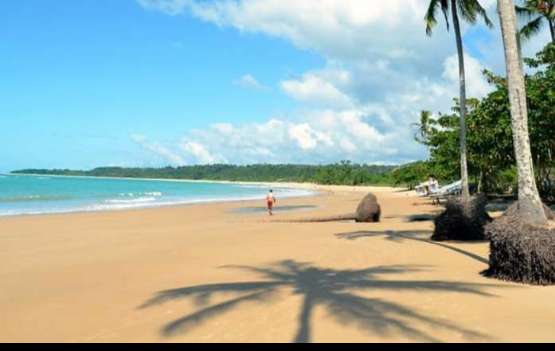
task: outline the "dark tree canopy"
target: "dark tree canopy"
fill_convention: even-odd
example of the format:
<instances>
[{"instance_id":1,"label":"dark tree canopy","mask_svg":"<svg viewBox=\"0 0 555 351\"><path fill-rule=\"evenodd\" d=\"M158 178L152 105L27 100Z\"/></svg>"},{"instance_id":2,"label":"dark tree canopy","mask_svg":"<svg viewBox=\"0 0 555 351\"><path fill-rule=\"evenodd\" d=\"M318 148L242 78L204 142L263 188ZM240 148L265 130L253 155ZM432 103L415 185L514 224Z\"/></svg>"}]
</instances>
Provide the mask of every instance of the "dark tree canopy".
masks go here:
<instances>
[{"instance_id":1,"label":"dark tree canopy","mask_svg":"<svg viewBox=\"0 0 555 351\"><path fill-rule=\"evenodd\" d=\"M469 159L469 171L480 190L487 192L500 192L516 190L516 181L515 161L512 135L510 110L506 79L485 71L485 75L494 87L494 91L481 100L468 99L467 136ZM550 44L533 58L525 60L526 64L536 71L526 77L531 144L537 181L542 197L549 201L555 201L555 193L553 179L555 148L555 78L555 44ZM418 127L416 139L428 147L430 152L430 159L427 166L441 179L453 180L458 177L459 170L458 159L458 125L457 118L458 104L456 99L452 114L440 114L435 118L427 111L423 112Z\"/></svg>"}]
</instances>

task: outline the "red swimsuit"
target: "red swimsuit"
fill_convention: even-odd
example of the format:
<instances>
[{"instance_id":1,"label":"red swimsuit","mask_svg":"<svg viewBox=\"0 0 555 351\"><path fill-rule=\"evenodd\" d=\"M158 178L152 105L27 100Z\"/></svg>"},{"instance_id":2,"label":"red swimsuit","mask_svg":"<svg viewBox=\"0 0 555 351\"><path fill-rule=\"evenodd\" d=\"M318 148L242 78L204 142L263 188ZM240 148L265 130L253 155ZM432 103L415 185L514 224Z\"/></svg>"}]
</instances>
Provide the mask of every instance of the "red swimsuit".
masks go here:
<instances>
[{"instance_id":1,"label":"red swimsuit","mask_svg":"<svg viewBox=\"0 0 555 351\"><path fill-rule=\"evenodd\" d=\"M267 199L267 205L269 209L272 209L274 204L274 199L272 195L268 195L266 199Z\"/></svg>"}]
</instances>

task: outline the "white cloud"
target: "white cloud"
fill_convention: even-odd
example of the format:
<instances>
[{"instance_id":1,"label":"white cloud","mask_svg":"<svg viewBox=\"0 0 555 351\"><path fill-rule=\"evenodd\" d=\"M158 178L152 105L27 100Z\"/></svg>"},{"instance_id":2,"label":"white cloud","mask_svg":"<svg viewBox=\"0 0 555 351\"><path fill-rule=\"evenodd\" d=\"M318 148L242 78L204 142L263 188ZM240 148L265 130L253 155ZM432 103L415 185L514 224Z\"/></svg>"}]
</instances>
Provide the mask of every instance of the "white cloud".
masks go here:
<instances>
[{"instance_id":1,"label":"white cloud","mask_svg":"<svg viewBox=\"0 0 555 351\"><path fill-rule=\"evenodd\" d=\"M415 22L415 16L420 23L424 13L422 0L389 0L385 2L362 0L320 0L316 7L314 0L246 0L234 1L224 0L211 2L201 1L191 2L188 7L194 15L204 20L222 26L230 26L245 32L263 33L292 41L297 47L312 49L331 57L345 57L350 56L359 57L375 50L380 46L385 45L389 46L388 55L395 56L406 54L411 51L400 50L387 44L387 40L377 39L382 35L387 35L390 29L398 27L405 21Z\"/></svg>"},{"instance_id":2,"label":"white cloud","mask_svg":"<svg viewBox=\"0 0 555 351\"><path fill-rule=\"evenodd\" d=\"M181 166L186 164L185 160L179 155L173 152L167 148L156 142L149 142L144 135L134 134L130 136L131 140L140 145L144 149L149 152L161 158L162 158L163 162L167 162L171 165L176 166Z\"/></svg>"},{"instance_id":3,"label":"white cloud","mask_svg":"<svg viewBox=\"0 0 555 351\"><path fill-rule=\"evenodd\" d=\"M465 55L465 67L467 91L467 95L470 97L482 98L492 91L492 87L483 76L482 72L485 68L478 61L469 55ZM459 85L459 69L458 56L456 54L446 59L444 63L444 70L443 77L454 84Z\"/></svg>"},{"instance_id":4,"label":"white cloud","mask_svg":"<svg viewBox=\"0 0 555 351\"><path fill-rule=\"evenodd\" d=\"M260 90L269 90L267 89L269 88L262 84L254 77L250 74L246 74L239 79L235 81L234 80L234 85L247 89Z\"/></svg>"},{"instance_id":5,"label":"white cloud","mask_svg":"<svg viewBox=\"0 0 555 351\"><path fill-rule=\"evenodd\" d=\"M188 133L186 139L203 145L207 154L200 157L209 160L215 154L234 163L283 162L333 162L347 157L358 162L397 163L420 159L425 156L425 149L414 141L412 124L418 121L420 110L449 111L454 97L458 96L458 67L453 32L446 33L444 23L438 25L432 38L426 37L423 19L429 0L395 0L381 1L359 0L190 0L140 0L141 5L173 15L186 12L203 21L245 33L257 33L286 40L298 48L313 51L325 59L324 67L316 67L294 78L284 78L280 84L281 91L301 104L299 110L288 115L268 118L265 123L250 123L239 125L224 123ZM504 68L503 55L498 24L490 36L473 35L473 44L467 46L466 64L468 96L482 97L492 89L481 75L484 66L502 73ZM252 89L261 85L252 75L246 75L235 83ZM495 23L495 0L480 0L488 8ZM463 30L468 33L469 27L464 26Z\"/></svg>"},{"instance_id":6,"label":"white cloud","mask_svg":"<svg viewBox=\"0 0 555 351\"><path fill-rule=\"evenodd\" d=\"M351 154L355 153L357 150L358 149L356 145L352 143L349 139L345 138L340 141L340 146L345 153Z\"/></svg>"},{"instance_id":7,"label":"white cloud","mask_svg":"<svg viewBox=\"0 0 555 351\"><path fill-rule=\"evenodd\" d=\"M195 158L197 162L195 163L205 164L226 163L226 160L223 158L218 156L212 155L204 145L198 142L184 140L180 145L183 151L187 152Z\"/></svg>"},{"instance_id":8,"label":"white cloud","mask_svg":"<svg viewBox=\"0 0 555 351\"><path fill-rule=\"evenodd\" d=\"M302 123L304 124L293 125L289 127L289 134L290 138L296 142L299 147L303 150L310 150L315 148L321 144L328 146L333 146L334 144L331 137L325 133L314 130L308 123Z\"/></svg>"},{"instance_id":9,"label":"white cloud","mask_svg":"<svg viewBox=\"0 0 555 351\"><path fill-rule=\"evenodd\" d=\"M197 154L196 163L212 163L223 160L233 163L247 164L252 163L278 163L289 162L294 163L333 162L347 158L357 162L390 163L413 161L422 151L413 147L410 128L382 132L373 127L370 123L381 118L371 107L364 109L340 110L328 109L320 110L310 109L295 117L284 116L259 123L213 125L209 128L201 130L194 130L186 135L185 140L190 143L194 143L203 147L188 145L186 152ZM398 138L398 132L402 133L402 139ZM300 119L296 123L292 118Z\"/></svg>"},{"instance_id":10,"label":"white cloud","mask_svg":"<svg viewBox=\"0 0 555 351\"><path fill-rule=\"evenodd\" d=\"M306 150L314 149L318 144L317 140L313 136L313 131L308 124L301 124L303 125L292 126L289 130L289 134L292 139L297 142L298 145L301 149Z\"/></svg>"},{"instance_id":11,"label":"white cloud","mask_svg":"<svg viewBox=\"0 0 555 351\"><path fill-rule=\"evenodd\" d=\"M229 136L233 134L234 130L234 128L232 124L228 123L216 123L218 124L213 124L212 127L214 130L225 136Z\"/></svg>"},{"instance_id":12,"label":"white cloud","mask_svg":"<svg viewBox=\"0 0 555 351\"><path fill-rule=\"evenodd\" d=\"M345 127L348 132L353 136L361 140L376 142L383 142L383 136L372 126L362 120L363 115L361 115L360 111L347 111L342 113L340 117L342 123Z\"/></svg>"},{"instance_id":13,"label":"white cloud","mask_svg":"<svg viewBox=\"0 0 555 351\"><path fill-rule=\"evenodd\" d=\"M286 94L299 101L319 106L342 107L351 107L353 104L350 97L339 90L334 83L340 83L344 85L350 81L349 72L345 71L331 71L328 70L319 72L305 74L300 80L288 80L281 82L281 88Z\"/></svg>"}]
</instances>

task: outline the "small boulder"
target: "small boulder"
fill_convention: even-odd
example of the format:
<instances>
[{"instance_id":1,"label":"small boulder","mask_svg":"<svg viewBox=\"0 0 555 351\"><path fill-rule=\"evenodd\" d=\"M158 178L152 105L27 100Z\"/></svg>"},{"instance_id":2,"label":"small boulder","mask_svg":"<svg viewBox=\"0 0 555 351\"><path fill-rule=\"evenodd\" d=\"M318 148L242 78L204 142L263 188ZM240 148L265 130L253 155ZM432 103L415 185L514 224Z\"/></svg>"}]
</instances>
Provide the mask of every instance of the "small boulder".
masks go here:
<instances>
[{"instance_id":1,"label":"small boulder","mask_svg":"<svg viewBox=\"0 0 555 351\"><path fill-rule=\"evenodd\" d=\"M370 192L360 203L357 208L356 212L356 216L355 221L361 223L374 223L380 221L381 212L381 208L379 204L375 195Z\"/></svg>"}]
</instances>

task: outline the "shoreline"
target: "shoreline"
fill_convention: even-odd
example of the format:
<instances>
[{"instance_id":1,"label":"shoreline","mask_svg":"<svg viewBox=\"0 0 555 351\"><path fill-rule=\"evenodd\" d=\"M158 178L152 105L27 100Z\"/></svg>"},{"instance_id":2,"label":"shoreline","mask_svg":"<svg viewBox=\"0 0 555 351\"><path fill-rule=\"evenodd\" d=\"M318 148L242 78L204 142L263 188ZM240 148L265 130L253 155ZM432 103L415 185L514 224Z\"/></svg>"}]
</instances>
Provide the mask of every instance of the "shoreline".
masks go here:
<instances>
[{"instance_id":1,"label":"shoreline","mask_svg":"<svg viewBox=\"0 0 555 351\"><path fill-rule=\"evenodd\" d=\"M305 194L297 194L281 197L284 199L292 199L313 197L325 194L332 194L337 192L358 193L376 192L374 193L400 191L405 190L402 188L379 186L357 186L335 185L323 185L312 183L278 182L257 182L235 181L199 180L175 179L163 179L145 178L111 177L79 176L53 175L21 174L0 174L0 176L47 177L55 178L88 179L124 180L152 182L198 183L211 184L242 185L247 186L268 187L272 187L276 189L297 190L302 190L308 192ZM80 208L74 209L48 211L33 213L0 214L0 219L8 218L67 215L90 213L103 213L157 209L190 207L200 205L251 202L262 200L263 196L259 197L220 199L194 200L185 200L181 202L169 203L166 204L162 203L150 204L146 203L133 206L118 208L116 207L112 208L84 209Z\"/></svg>"},{"instance_id":2,"label":"shoreline","mask_svg":"<svg viewBox=\"0 0 555 351\"><path fill-rule=\"evenodd\" d=\"M89 214L101 214L134 212L154 210L173 209L184 209L199 206L221 205L247 203L261 202L260 198L245 198L243 199L234 199L226 200L222 199L206 200L191 200L188 202L168 204L162 204L142 205L134 207L124 208L98 209L85 210L81 209L63 211L36 213L0 215L0 222L2 219L21 218L46 217L53 216L65 216ZM313 193L305 195L295 195L282 197L282 199L293 200L316 197L323 195L323 193Z\"/></svg>"}]
</instances>

